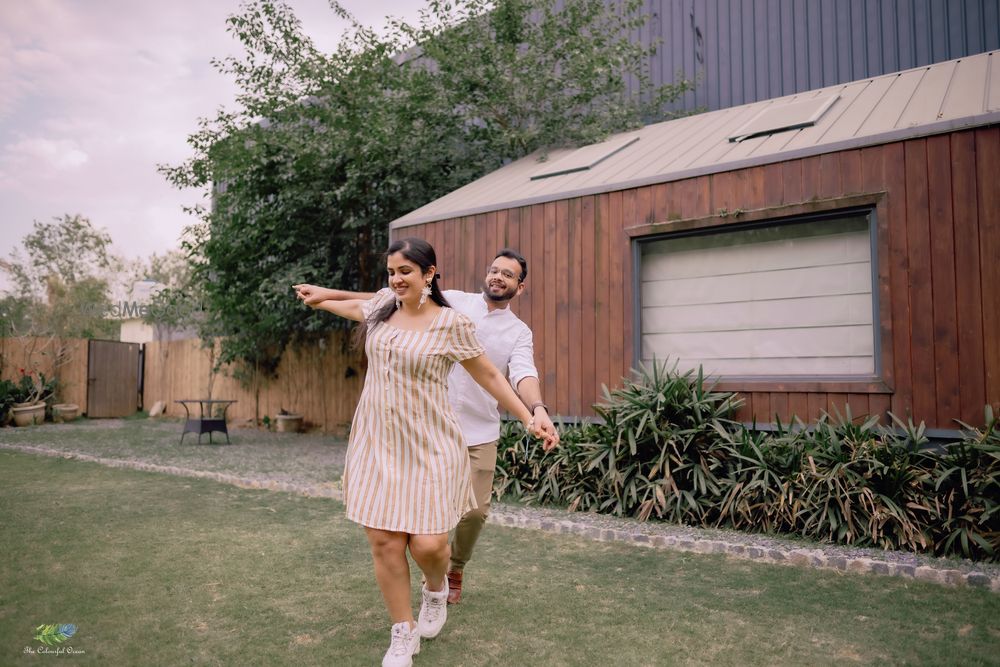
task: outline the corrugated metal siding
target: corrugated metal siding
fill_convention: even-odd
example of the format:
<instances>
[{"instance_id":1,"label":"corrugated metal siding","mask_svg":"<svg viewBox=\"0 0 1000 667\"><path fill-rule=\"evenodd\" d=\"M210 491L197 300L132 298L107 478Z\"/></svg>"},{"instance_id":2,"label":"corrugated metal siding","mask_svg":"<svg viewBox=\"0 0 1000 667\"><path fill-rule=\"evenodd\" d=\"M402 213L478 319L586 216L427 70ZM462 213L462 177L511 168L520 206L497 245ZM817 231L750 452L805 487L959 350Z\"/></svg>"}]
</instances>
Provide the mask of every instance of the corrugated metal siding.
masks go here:
<instances>
[{"instance_id":1,"label":"corrugated metal siding","mask_svg":"<svg viewBox=\"0 0 1000 667\"><path fill-rule=\"evenodd\" d=\"M1000 48L1000 0L644 0L643 12L651 18L637 37L645 45L660 44L658 53L649 63L654 83L671 83L679 70L690 78L699 77L699 85L673 108L683 110L715 110L932 64Z\"/></svg>"}]
</instances>

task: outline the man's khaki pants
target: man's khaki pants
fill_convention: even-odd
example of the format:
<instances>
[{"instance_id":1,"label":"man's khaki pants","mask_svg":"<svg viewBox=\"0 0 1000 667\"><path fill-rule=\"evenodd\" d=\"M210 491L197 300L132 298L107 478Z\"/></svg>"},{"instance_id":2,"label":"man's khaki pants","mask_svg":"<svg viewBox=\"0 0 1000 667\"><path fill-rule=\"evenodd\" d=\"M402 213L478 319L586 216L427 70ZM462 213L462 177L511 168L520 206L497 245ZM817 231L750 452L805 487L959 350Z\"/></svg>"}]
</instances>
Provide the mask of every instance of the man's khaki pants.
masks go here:
<instances>
[{"instance_id":1,"label":"man's khaki pants","mask_svg":"<svg viewBox=\"0 0 1000 667\"><path fill-rule=\"evenodd\" d=\"M463 571L465 565L471 557L476 542L486 520L489 511L497 454L497 442L467 447L471 465L471 483L478 507L465 514L456 527L451 544L451 557L450 570Z\"/></svg>"}]
</instances>

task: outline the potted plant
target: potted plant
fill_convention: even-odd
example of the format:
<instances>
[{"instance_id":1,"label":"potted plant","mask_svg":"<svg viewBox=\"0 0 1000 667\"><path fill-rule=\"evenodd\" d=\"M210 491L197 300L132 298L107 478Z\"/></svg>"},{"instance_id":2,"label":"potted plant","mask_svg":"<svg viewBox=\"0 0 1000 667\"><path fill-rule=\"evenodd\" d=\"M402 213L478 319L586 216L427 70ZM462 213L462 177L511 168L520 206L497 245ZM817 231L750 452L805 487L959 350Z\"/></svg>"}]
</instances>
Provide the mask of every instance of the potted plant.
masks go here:
<instances>
[{"instance_id":1,"label":"potted plant","mask_svg":"<svg viewBox=\"0 0 1000 667\"><path fill-rule=\"evenodd\" d=\"M281 408L276 416L276 430L279 432L298 432L302 429L303 419L302 415L290 413Z\"/></svg>"},{"instance_id":2,"label":"potted plant","mask_svg":"<svg viewBox=\"0 0 1000 667\"><path fill-rule=\"evenodd\" d=\"M26 373L22 368L20 381L15 385L14 403L11 411L15 425L22 426L43 423L45 418L46 400L50 399L54 392L56 383L55 379L46 379L43 373Z\"/></svg>"},{"instance_id":3,"label":"potted plant","mask_svg":"<svg viewBox=\"0 0 1000 667\"><path fill-rule=\"evenodd\" d=\"M56 404L52 405L52 414L54 422L59 423L72 421L80 416L80 409L78 405L65 403L63 404Z\"/></svg>"}]
</instances>

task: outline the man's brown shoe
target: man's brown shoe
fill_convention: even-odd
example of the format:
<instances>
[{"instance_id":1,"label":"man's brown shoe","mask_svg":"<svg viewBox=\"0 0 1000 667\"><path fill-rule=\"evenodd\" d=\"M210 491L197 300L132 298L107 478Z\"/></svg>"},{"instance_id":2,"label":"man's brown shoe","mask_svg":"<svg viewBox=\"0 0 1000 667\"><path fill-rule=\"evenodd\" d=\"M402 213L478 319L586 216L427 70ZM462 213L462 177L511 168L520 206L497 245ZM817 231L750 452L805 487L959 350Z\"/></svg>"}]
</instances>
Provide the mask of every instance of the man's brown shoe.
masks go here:
<instances>
[{"instance_id":1,"label":"man's brown shoe","mask_svg":"<svg viewBox=\"0 0 1000 667\"><path fill-rule=\"evenodd\" d=\"M458 604L461 599L461 590L463 573L460 571L447 571L448 588L448 596L447 600L448 604Z\"/></svg>"}]
</instances>

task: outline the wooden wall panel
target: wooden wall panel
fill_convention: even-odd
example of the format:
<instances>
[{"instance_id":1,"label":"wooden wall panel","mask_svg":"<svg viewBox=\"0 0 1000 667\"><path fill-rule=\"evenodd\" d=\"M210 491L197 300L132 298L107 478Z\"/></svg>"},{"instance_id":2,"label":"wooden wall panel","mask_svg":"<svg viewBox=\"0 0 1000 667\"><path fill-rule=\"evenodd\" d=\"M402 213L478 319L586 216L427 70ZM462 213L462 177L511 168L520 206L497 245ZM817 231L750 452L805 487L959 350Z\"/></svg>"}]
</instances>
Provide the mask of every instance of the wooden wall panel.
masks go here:
<instances>
[{"instance_id":1,"label":"wooden wall panel","mask_svg":"<svg viewBox=\"0 0 1000 667\"><path fill-rule=\"evenodd\" d=\"M992 404L995 414L1000 414L1000 288L1000 202L1000 188L996 185L1000 171L1000 128L995 127L977 130L975 139L977 196L979 220L979 239L981 255L981 286L984 348L985 384L986 403Z\"/></svg>"},{"instance_id":2,"label":"wooden wall panel","mask_svg":"<svg viewBox=\"0 0 1000 667\"><path fill-rule=\"evenodd\" d=\"M517 246L528 263L527 286L518 300L515 311L524 322L534 331L531 317L533 300L537 291L532 289L533 284L538 283L540 265L532 263L531 257L532 243L531 210L528 206L516 210L517 214L518 226L517 234L519 241ZM538 341L536 338L535 343L536 359L538 355Z\"/></svg>"},{"instance_id":3,"label":"wooden wall panel","mask_svg":"<svg viewBox=\"0 0 1000 667\"><path fill-rule=\"evenodd\" d=\"M566 362L568 366L568 414L580 415L585 407L581 401L582 362L581 358L582 342L583 260L582 254L583 238L581 203L580 199L572 199L567 202L568 206L568 240L566 253L568 260L568 345Z\"/></svg>"},{"instance_id":4,"label":"wooden wall panel","mask_svg":"<svg viewBox=\"0 0 1000 667\"><path fill-rule=\"evenodd\" d=\"M783 202L782 162L764 166L763 168L763 191L762 206L767 207L780 206Z\"/></svg>"},{"instance_id":5,"label":"wooden wall panel","mask_svg":"<svg viewBox=\"0 0 1000 667\"><path fill-rule=\"evenodd\" d=\"M940 135L927 139L928 198L932 268L932 313L935 372L934 393L939 424L961 416L961 407L959 393L960 378L958 358L957 301L955 270L955 234L952 209L952 190L950 140L949 135Z\"/></svg>"},{"instance_id":6,"label":"wooden wall panel","mask_svg":"<svg viewBox=\"0 0 1000 667\"><path fill-rule=\"evenodd\" d=\"M655 185L436 223L426 227L425 234L441 243L448 271L463 281L462 289L476 288L467 275L503 244L519 248L530 262L528 288L513 308L534 331L536 356L546 400L557 414L593 415L590 406L600 399L600 384L616 387L633 366L633 310L631 241L625 229L657 222L666 230L676 222L778 206L799 205L861 193L876 198L878 297L883 308L878 330L883 365L879 374L886 386L876 393L859 393L859 389L826 382L818 392L786 385L749 389L741 416L759 421L817 418L821 412L850 411L858 421L873 413L888 422L888 411L939 428L954 428L955 419L981 424L983 403L991 402L1000 410L1000 302L996 288L1000 280L1000 190L995 184L1000 168L1000 129L993 127L852 150ZM722 224L743 222L735 214Z\"/></svg>"},{"instance_id":7,"label":"wooden wall panel","mask_svg":"<svg viewBox=\"0 0 1000 667\"><path fill-rule=\"evenodd\" d=\"M610 226L611 208L611 194L601 194L596 197L594 229L595 237L595 252L594 271L596 279L595 287L596 347L595 370L597 383L611 387L615 384L611 379L612 375L610 351L611 331L611 272L610 259L611 237Z\"/></svg>"},{"instance_id":8,"label":"wooden wall panel","mask_svg":"<svg viewBox=\"0 0 1000 667\"><path fill-rule=\"evenodd\" d=\"M623 361L624 355L624 314L622 296L626 288L624 282L624 268L622 262L622 248L623 192L611 192L609 196L609 213L607 225L608 235L608 264L609 268L607 277L609 293L609 333L608 343L609 367L606 382L609 388L621 385L621 378L627 374L627 368Z\"/></svg>"},{"instance_id":9,"label":"wooden wall panel","mask_svg":"<svg viewBox=\"0 0 1000 667\"><path fill-rule=\"evenodd\" d=\"M596 304L598 283L603 281L596 270L595 205L595 197L582 197L580 204L580 231L579 280L581 286L579 308L580 313L581 347L579 351L580 379L577 388L579 411L573 414L588 414L599 396L598 387L603 378L598 379L596 369L596 357L598 353L596 333L599 319L598 310L590 304Z\"/></svg>"},{"instance_id":10,"label":"wooden wall panel","mask_svg":"<svg viewBox=\"0 0 1000 667\"><path fill-rule=\"evenodd\" d=\"M569 201L561 200L554 204L553 232L547 242L551 241L553 250L552 260L554 264L555 278L554 283L547 283L546 287L554 285L554 310L550 311L554 326L547 328L547 335L552 335L555 339L555 357L552 371L555 379L556 399L559 414L571 414L569 397L570 391L569 341L572 324L570 313L571 296L569 275L572 238Z\"/></svg>"},{"instance_id":11,"label":"wooden wall panel","mask_svg":"<svg viewBox=\"0 0 1000 667\"><path fill-rule=\"evenodd\" d=\"M912 319L909 291L909 273L908 234L906 220L907 203L904 164L904 143L886 145L883 153L885 188L888 192L885 205L886 215L890 229L888 242L889 246L890 289L891 293L893 369L894 375L891 386L893 390L889 409L901 418L912 412L914 379L913 375L910 324Z\"/></svg>"},{"instance_id":12,"label":"wooden wall panel","mask_svg":"<svg viewBox=\"0 0 1000 667\"><path fill-rule=\"evenodd\" d=\"M556 203L547 203L542 206L543 218L543 232L544 252L542 260L545 279L541 293L542 301L536 327L543 331L544 350L539 371L543 375L547 395L553 399L555 414L565 414L565 409L559 402L556 361L557 355L557 342L560 324L556 317L556 308L557 292L554 288L556 284L556 261L558 244L556 218Z\"/></svg>"},{"instance_id":13,"label":"wooden wall panel","mask_svg":"<svg viewBox=\"0 0 1000 667\"><path fill-rule=\"evenodd\" d=\"M912 409L915 416L937 424L937 403L934 396L935 376L933 305L930 224L928 210L928 188L926 139L908 142L904 145L906 188L906 225L908 246L908 289L911 312L910 329L911 346L915 349L911 359L913 375L913 398Z\"/></svg>"}]
</instances>

